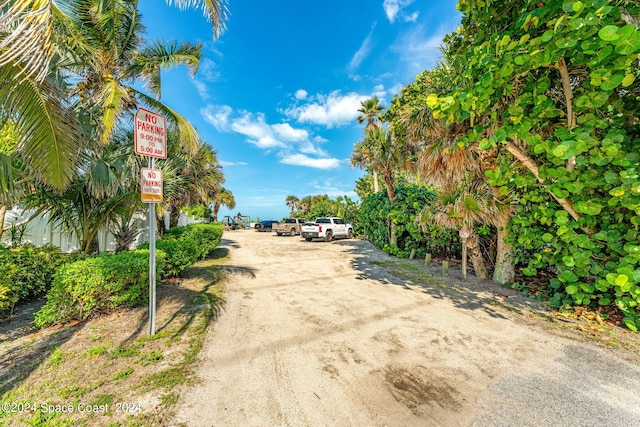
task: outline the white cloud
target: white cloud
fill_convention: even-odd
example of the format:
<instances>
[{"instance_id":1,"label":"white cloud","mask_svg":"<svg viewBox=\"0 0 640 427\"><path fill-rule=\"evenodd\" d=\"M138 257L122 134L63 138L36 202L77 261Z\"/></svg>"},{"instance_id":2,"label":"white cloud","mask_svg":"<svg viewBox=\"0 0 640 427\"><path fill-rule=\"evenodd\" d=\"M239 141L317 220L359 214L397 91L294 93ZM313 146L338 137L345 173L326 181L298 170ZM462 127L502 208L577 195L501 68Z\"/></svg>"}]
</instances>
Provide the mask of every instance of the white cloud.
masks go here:
<instances>
[{"instance_id":1,"label":"white cloud","mask_svg":"<svg viewBox=\"0 0 640 427\"><path fill-rule=\"evenodd\" d=\"M361 102L368 97L353 92L342 96L337 90L327 95L317 95L312 102L298 106L292 107L285 111L285 114L301 123L312 123L326 126L330 128L347 124L353 122L358 115L358 109L361 108Z\"/></svg>"},{"instance_id":2,"label":"white cloud","mask_svg":"<svg viewBox=\"0 0 640 427\"><path fill-rule=\"evenodd\" d=\"M437 33L427 35L423 26L417 26L402 36L392 45L391 49L399 54L402 61L408 65L408 71L414 75L426 69L433 67L441 58L440 47L447 31L443 29L439 29Z\"/></svg>"},{"instance_id":3,"label":"white cloud","mask_svg":"<svg viewBox=\"0 0 640 427\"><path fill-rule=\"evenodd\" d=\"M308 94L308 92L302 89L298 89L295 94L295 98L298 100L303 100L307 98Z\"/></svg>"},{"instance_id":4,"label":"white cloud","mask_svg":"<svg viewBox=\"0 0 640 427\"><path fill-rule=\"evenodd\" d=\"M234 111L230 106L209 105L199 111L205 121L215 127L218 131L228 133L232 132L245 136L247 142L259 148L267 150L277 149L282 159L281 163L291 164L324 169L336 167L340 162L336 159L332 159L320 146L328 141L320 136L311 137L309 130L296 128L285 122L272 125L268 123L263 113L254 113L243 111ZM247 165L240 162L221 162L222 166Z\"/></svg>"},{"instance_id":5,"label":"white cloud","mask_svg":"<svg viewBox=\"0 0 640 427\"><path fill-rule=\"evenodd\" d=\"M229 117L233 111L231 107L226 105L207 105L206 107L201 109L200 113L206 122L214 126L218 131L223 132L228 132L229 128Z\"/></svg>"},{"instance_id":6,"label":"white cloud","mask_svg":"<svg viewBox=\"0 0 640 427\"><path fill-rule=\"evenodd\" d=\"M246 112L240 118L234 119L231 123L230 129L235 132L246 136L248 142L260 148L286 147L284 143L277 139L270 125L266 123L264 114L259 113L254 116L252 113Z\"/></svg>"},{"instance_id":7,"label":"white cloud","mask_svg":"<svg viewBox=\"0 0 640 427\"><path fill-rule=\"evenodd\" d=\"M287 123L283 123L279 124L271 125L271 127L277 135L281 138L286 141L290 141L294 142L299 141L304 141L308 140L309 136L308 131L301 129L296 129Z\"/></svg>"},{"instance_id":8,"label":"white cloud","mask_svg":"<svg viewBox=\"0 0 640 427\"><path fill-rule=\"evenodd\" d=\"M404 18L403 18L405 22L409 22L416 23L419 16L419 12L415 12L409 15L404 16Z\"/></svg>"},{"instance_id":9,"label":"white cloud","mask_svg":"<svg viewBox=\"0 0 640 427\"><path fill-rule=\"evenodd\" d=\"M394 23L396 19L399 15L403 17L402 11L405 7L409 6L414 0L384 0L383 5L386 15L388 19L391 23Z\"/></svg>"},{"instance_id":10,"label":"white cloud","mask_svg":"<svg viewBox=\"0 0 640 427\"><path fill-rule=\"evenodd\" d=\"M205 100L205 101L209 99L210 97L208 93L207 85L204 83L200 81L193 79L192 80L192 81L197 90L198 94L200 95L201 99Z\"/></svg>"},{"instance_id":11,"label":"white cloud","mask_svg":"<svg viewBox=\"0 0 640 427\"><path fill-rule=\"evenodd\" d=\"M245 166L249 164L245 162L232 162L220 160L219 162L222 167L242 166Z\"/></svg>"},{"instance_id":12,"label":"white cloud","mask_svg":"<svg viewBox=\"0 0 640 427\"><path fill-rule=\"evenodd\" d=\"M211 82L215 82L220 78L220 74L217 68L217 64L213 61L207 58L203 58L200 62L198 69L197 75L206 81Z\"/></svg>"},{"instance_id":13,"label":"white cloud","mask_svg":"<svg viewBox=\"0 0 640 427\"><path fill-rule=\"evenodd\" d=\"M384 87L385 86L381 84L376 86L375 86L372 94L373 96L377 96L379 98L384 98L387 93L387 92Z\"/></svg>"},{"instance_id":14,"label":"white cloud","mask_svg":"<svg viewBox=\"0 0 640 427\"><path fill-rule=\"evenodd\" d=\"M335 158L312 158L304 154L291 154L283 157L280 162L284 164L309 167L321 169L332 169L336 168L340 165L340 161Z\"/></svg>"},{"instance_id":15,"label":"white cloud","mask_svg":"<svg viewBox=\"0 0 640 427\"><path fill-rule=\"evenodd\" d=\"M375 23L372 28L366 38L365 38L357 52L354 54L348 66L348 71L351 73L355 72L359 67L364 59L367 57L371 50L371 41L374 29L375 29Z\"/></svg>"}]
</instances>

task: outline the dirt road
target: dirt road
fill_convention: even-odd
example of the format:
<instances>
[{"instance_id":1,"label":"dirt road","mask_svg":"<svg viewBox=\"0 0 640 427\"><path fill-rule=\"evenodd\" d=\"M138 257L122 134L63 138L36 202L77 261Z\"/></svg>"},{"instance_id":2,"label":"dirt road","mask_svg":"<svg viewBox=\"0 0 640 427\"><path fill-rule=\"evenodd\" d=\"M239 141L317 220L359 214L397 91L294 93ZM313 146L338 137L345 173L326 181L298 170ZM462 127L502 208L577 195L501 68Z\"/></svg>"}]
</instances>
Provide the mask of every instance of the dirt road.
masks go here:
<instances>
[{"instance_id":1,"label":"dirt road","mask_svg":"<svg viewBox=\"0 0 640 427\"><path fill-rule=\"evenodd\" d=\"M387 274L383 265L390 259L364 241L306 242L298 237L283 237L251 231L225 232L223 243L230 251L227 309L210 329L197 373L202 381L188 390L179 407L175 425L196 426L469 426L631 426L640 425L640 368L598 348L549 332L543 322L527 315L528 309L506 290L500 291L511 307L505 307L493 293L479 291L485 285L471 280L464 287L454 287L455 279L444 283L426 275L422 283L405 281Z\"/></svg>"}]
</instances>

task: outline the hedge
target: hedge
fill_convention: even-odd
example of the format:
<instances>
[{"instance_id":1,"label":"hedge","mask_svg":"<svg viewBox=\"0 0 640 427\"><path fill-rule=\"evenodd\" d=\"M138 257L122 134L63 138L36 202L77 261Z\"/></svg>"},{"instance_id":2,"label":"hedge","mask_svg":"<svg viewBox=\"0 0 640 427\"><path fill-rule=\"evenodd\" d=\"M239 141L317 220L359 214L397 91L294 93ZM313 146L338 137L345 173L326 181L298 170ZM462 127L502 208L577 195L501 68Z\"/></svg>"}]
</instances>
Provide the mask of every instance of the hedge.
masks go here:
<instances>
[{"instance_id":1,"label":"hedge","mask_svg":"<svg viewBox=\"0 0 640 427\"><path fill-rule=\"evenodd\" d=\"M55 273L52 286L47 295L47 302L35 316L35 325L40 327L71 320L83 320L93 315L110 311L122 307L141 305L148 301L149 261L149 250L136 250L114 254L104 254L98 257L75 262L61 266ZM159 249L156 253L157 271L163 271L166 254Z\"/></svg>"},{"instance_id":2,"label":"hedge","mask_svg":"<svg viewBox=\"0 0 640 427\"><path fill-rule=\"evenodd\" d=\"M196 262L198 254L198 247L196 243L191 240L158 240L156 243L156 249L165 252L166 256L164 267L160 273L160 278L172 277L176 277L184 270ZM145 243L137 247L140 249L149 249L149 243Z\"/></svg>"},{"instance_id":3,"label":"hedge","mask_svg":"<svg viewBox=\"0 0 640 427\"><path fill-rule=\"evenodd\" d=\"M204 259L212 251L217 247L221 240L223 231L223 224L219 223L196 223L180 227L175 227L168 230L164 235L162 240L192 240L197 246L197 259Z\"/></svg>"},{"instance_id":4,"label":"hedge","mask_svg":"<svg viewBox=\"0 0 640 427\"><path fill-rule=\"evenodd\" d=\"M20 247L11 249L0 247L0 314L9 311L14 304L44 295L51 286L54 274L57 268L64 263L78 258L79 254L63 254L57 246L48 245L38 248L31 244L26 244Z\"/></svg>"}]
</instances>

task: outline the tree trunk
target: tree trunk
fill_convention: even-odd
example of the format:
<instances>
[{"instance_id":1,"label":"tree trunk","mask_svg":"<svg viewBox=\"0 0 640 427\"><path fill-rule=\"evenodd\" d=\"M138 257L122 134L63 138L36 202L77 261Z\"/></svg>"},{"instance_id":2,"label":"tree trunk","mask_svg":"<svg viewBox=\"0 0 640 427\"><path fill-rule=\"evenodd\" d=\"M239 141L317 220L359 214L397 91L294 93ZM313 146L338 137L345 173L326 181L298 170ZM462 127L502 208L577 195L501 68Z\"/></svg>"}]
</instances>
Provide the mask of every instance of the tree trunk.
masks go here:
<instances>
[{"instance_id":1,"label":"tree trunk","mask_svg":"<svg viewBox=\"0 0 640 427\"><path fill-rule=\"evenodd\" d=\"M396 199L396 197L392 177L385 175L384 178L386 188L392 209ZM396 225L391 218L390 221L391 221L390 226L390 245L393 247L397 247L397 234Z\"/></svg>"},{"instance_id":2,"label":"tree trunk","mask_svg":"<svg viewBox=\"0 0 640 427\"><path fill-rule=\"evenodd\" d=\"M473 265L475 275L479 278L484 279L488 279L488 274L484 260L480 249L478 236L473 233L467 240L467 246L469 250L469 256Z\"/></svg>"},{"instance_id":3,"label":"tree trunk","mask_svg":"<svg viewBox=\"0 0 640 427\"><path fill-rule=\"evenodd\" d=\"M570 77L565 59L562 56L558 61L557 67L560 73L563 89L565 96L567 112L567 124L570 131L576 126L576 117L573 111L573 102L574 96L570 81ZM567 160L566 168L570 173L576 168L576 157L573 156Z\"/></svg>"},{"instance_id":4,"label":"tree trunk","mask_svg":"<svg viewBox=\"0 0 640 427\"><path fill-rule=\"evenodd\" d=\"M7 206L5 205L0 205L0 239L1 239L5 230L4 229L4 225L6 214Z\"/></svg>"},{"instance_id":5,"label":"tree trunk","mask_svg":"<svg viewBox=\"0 0 640 427\"><path fill-rule=\"evenodd\" d=\"M221 206L221 204L216 202L214 205L213 216L213 222L216 223L218 222L218 213Z\"/></svg>"},{"instance_id":6,"label":"tree trunk","mask_svg":"<svg viewBox=\"0 0 640 427\"><path fill-rule=\"evenodd\" d=\"M379 190L378 179L378 175L376 170L374 168L373 173L373 181L374 193L377 193Z\"/></svg>"},{"instance_id":7,"label":"tree trunk","mask_svg":"<svg viewBox=\"0 0 640 427\"><path fill-rule=\"evenodd\" d=\"M514 261L514 251L513 246L506 241L508 234L507 223L501 224L497 227L497 254L495 268L493 276L493 281L503 285L513 283L515 278Z\"/></svg>"},{"instance_id":8,"label":"tree trunk","mask_svg":"<svg viewBox=\"0 0 640 427\"><path fill-rule=\"evenodd\" d=\"M539 176L539 169L536 163L519 148L515 144L509 143L504 146L510 153L532 173L539 183L546 187L544 180ZM578 221L581 217L579 213L575 209L572 202L569 199L556 197L553 192L547 189L548 192L558 203L574 220ZM584 227L580 229L588 235L593 235L597 231Z\"/></svg>"},{"instance_id":9,"label":"tree trunk","mask_svg":"<svg viewBox=\"0 0 640 427\"><path fill-rule=\"evenodd\" d=\"M175 207L171 207L170 216L170 221L169 223L171 228L178 226L180 214L180 210Z\"/></svg>"}]
</instances>

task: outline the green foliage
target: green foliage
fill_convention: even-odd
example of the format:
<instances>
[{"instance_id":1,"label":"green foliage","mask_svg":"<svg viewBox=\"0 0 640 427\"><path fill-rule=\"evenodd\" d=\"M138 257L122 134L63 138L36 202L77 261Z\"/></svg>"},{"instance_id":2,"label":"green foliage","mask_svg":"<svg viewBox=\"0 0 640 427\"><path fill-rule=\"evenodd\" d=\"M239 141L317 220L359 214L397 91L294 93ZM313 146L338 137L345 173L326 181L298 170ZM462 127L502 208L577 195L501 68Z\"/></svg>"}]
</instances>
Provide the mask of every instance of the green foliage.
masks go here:
<instances>
[{"instance_id":1,"label":"green foliage","mask_svg":"<svg viewBox=\"0 0 640 427\"><path fill-rule=\"evenodd\" d=\"M93 315L112 311L120 307L141 305L148 299L149 263L149 251L137 250L115 254L104 254L100 256L64 265L57 270L54 276L53 284L47 295L47 302L35 316L35 324L39 327L72 320L83 320ZM159 272L164 268L165 253L157 250L156 261Z\"/></svg>"},{"instance_id":2,"label":"green foliage","mask_svg":"<svg viewBox=\"0 0 640 427\"><path fill-rule=\"evenodd\" d=\"M198 205L182 207L182 211L186 214L195 218L202 218L209 219L212 215L211 209L203 204L198 204Z\"/></svg>"},{"instance_id":3,"label":"green foliage","mask_svg":"<svg viewBox=\"0 0 640 427\"><path fill-rule=\"evenodd\" d=\"M515 240L516 256L524 274L532 276L542 269L556 274L546 289L553 305L617 306L626 316L624 323L632 330L640 329L640 179L640 130L637 118L640 113L640 93L638 55L640 51L640 29L622 20L623 7L634 17L640 12L637 2L600 0L590 3L578 1L488 3L480 8L473 1L461 0L458 6L463 15L461 31L447 37L446 53L451 61L464 64L463 72L451 77L450 87L458 87L445 93L430 93L425 100L435 116L449 123L470 123L470 129L460 141L460 147L478 144L482 149L503 151L504 146L520 146L529 158L530 165L518 159L525 168L514 168L512 164L498 162L486 174L489 182L503 194L517 194L517 211L510 225ZM536 165L538 178L530 164Z\"/></svg>"},{"instance_id":4,"label":"green foliage","mask_svg":"<svg viewBox=\"0 0 640 427\"><path fill-rule=\"evenodd\" d=\"M58 247L49 245L38 248L30 243L21 247L8 249L0 247L0 314L7 311L16 303L41 296L50 288L54 272L62 264L69 259L69 255L61 253Z\"/></svg>"},{"instance_id":5,"label":"green foliage","mask_svg":"<svg viewBox=\"0 0 640 427\"><path fill-rule=\"evenodd\" d=\"M156 242L156 249L163 251L166 255L164 267L160 275L162 278L169 277L176 277L184 270L196 262L199 253L197 244L191 240L167 240L161 239ZM149 249L149 243L144 243L137 248L139 249Z\"/></svg>"},{"instance_id":6,"label":"green foliage","mask_svg":"<svg viewBox=\"0 0 640 427\"><path fill-rule=\"evenodd\" d=\"M197 259L204 259L209 253L215 249L220 242L224 228L222 224L218 223L197 223L179 227L173 227L164 234L163 240L188 240L194 242L197 247Z\"/></svg>"},{"instance_id":7,"label":"green foliage","mask_svg":"<svg viewBox=\"0 0 640 427\"><path fill-rule=\"evenodd\" d=\"M408 257L412 249L416 249L416 255L423 256L428 253L435 255L450 256L461 251L460 247L455 233L433 224L428 225L424 231L416 219L422 209L434 199L435 193L427 187L410 184L396 187L396 201L392 209L385 191L381 191L366 197L363 201L357 218L354 224L357 231L364 234L369 241L386 252L399 257ZM389 246L389 221L394 221L398 236L398 247Z\"/></svg>"}]
</instances>

